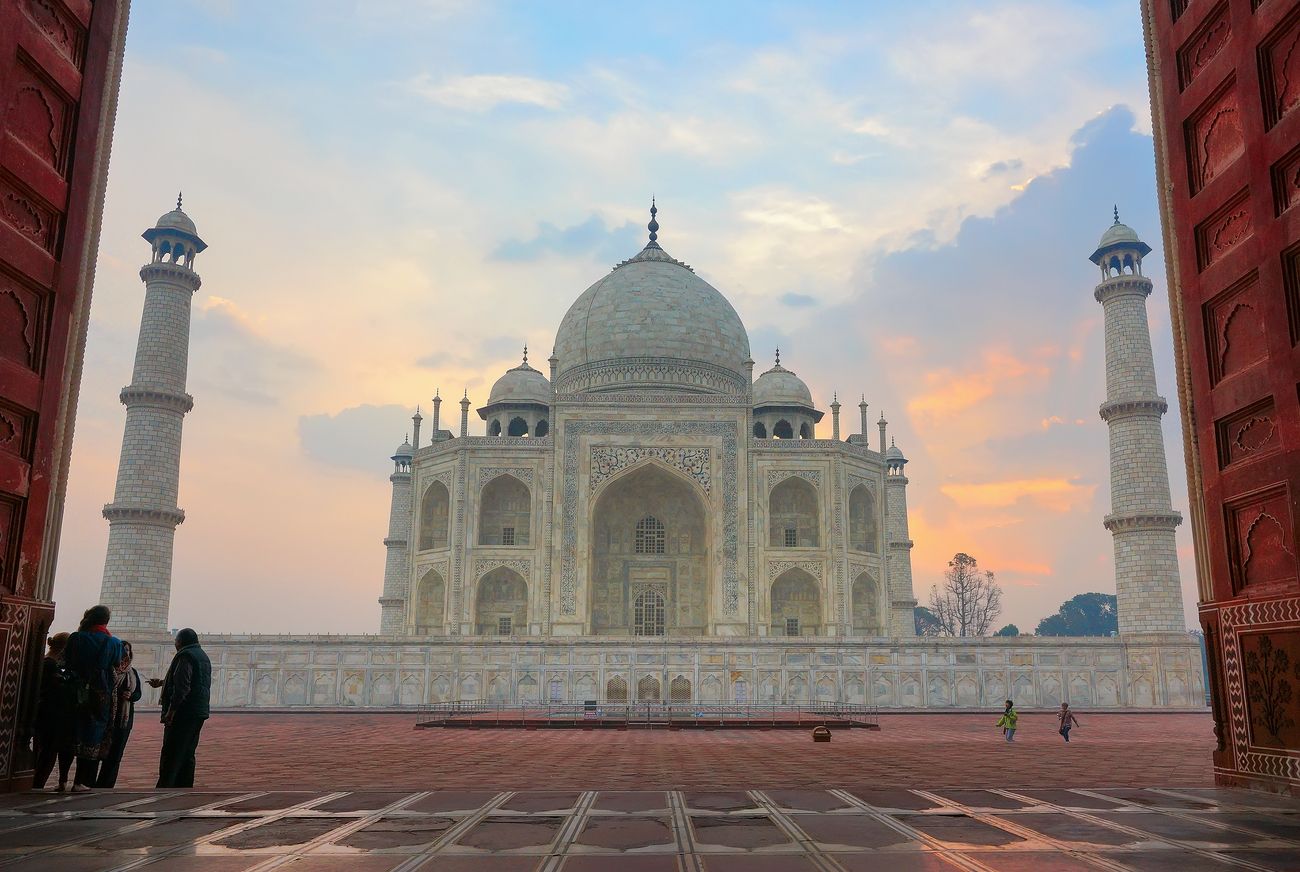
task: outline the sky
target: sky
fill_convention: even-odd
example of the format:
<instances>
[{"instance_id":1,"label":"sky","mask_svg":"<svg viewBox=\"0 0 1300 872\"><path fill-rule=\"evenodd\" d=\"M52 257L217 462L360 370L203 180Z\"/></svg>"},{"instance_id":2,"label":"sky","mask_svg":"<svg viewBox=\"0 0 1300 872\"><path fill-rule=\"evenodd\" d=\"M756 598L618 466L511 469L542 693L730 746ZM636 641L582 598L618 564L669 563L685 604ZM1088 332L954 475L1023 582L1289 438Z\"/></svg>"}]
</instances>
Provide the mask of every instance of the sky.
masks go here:
<instances>
[{"instance_id":1,"label":"sky","mask_svg":"<svg viewBox=\"0 0 1300 872\"><path fill-rule=\"evenodd\" d=\"M566 308L590 284L643 245L649 196L658 198L661 244L728 296L747 326L760 373L777 345L824 410L838 391L850 433L863 395L907 455L915 590L922 603L956 551L974 555L1004 586L1004 618L1026 631L1076 593L1114 590L1111 538L1100 523L1109 505L1101 309L1091 295L1099 274L1088 259L1115 205L1154 250L1146 262L1157 287L1148 305L1160 389L1172 405L1163 425L1176 509L1187 505L1156 197L1149 107L1138 6L1130 0L818 3L511 4L464 0L184 0L133 4L57 577L58 622L70 623L98 596L124 414L116 394L130 379L149 248L139 235L173 205L178 189L209 248L195 260L204 283L195 296L188 386L196 405L186 419L170 622L208 632L377 632L393 449L437 389L454 404L464 389L477 406L526 343L544 360ZM1189 617L1195 602L1191 540L1185 524L1177 534Z\"/></svg>"}]
</instances>

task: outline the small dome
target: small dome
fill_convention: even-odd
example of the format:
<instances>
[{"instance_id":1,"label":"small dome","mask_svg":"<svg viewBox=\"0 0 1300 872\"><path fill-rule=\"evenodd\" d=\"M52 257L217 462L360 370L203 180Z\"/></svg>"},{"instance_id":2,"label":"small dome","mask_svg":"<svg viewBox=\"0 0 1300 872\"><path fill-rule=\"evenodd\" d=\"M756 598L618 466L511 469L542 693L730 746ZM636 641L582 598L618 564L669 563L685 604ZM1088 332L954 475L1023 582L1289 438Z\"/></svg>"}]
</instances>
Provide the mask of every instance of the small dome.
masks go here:
<instances>
[{"instance_id":1,"label":"small dome","mask_svg":"<svg viewBox=\"0 0 1300 872\"><path fill-rule=\"evenodd\" d=\"M759 376L755 381L753 387L753 402L755 407L772 406L797 406L814 408L810 391L806 384L793 372L780 365L778 353L777 363L770 369Z\"/></svg>"},{"instance_id":2,"label":"small dome","mask_svg":"<svg viewBox=\"0 0 1300 872\"><path fill-rule=\"evenodd\" d=\"M1137 234L1133 229L1122 223L1115 223L1105 231L1099 242L1098 248L1104 248L1121 243L1140 243L1141 241Z\"/></svg>"},{"instance_id":3,"label":"small dome","mask_svg":"<svg viewBox=\"0 0 1300 872\"><path fill-rule=\"evenodd\" d=\"M176 208L159 217L155 225L156 229L169 229L178 230L197 237L196 225L182 209Z\"/></svg>"},{"instance_id":4,"label":"small dome","mask_svg":"<svg viewBox=\"0 0 1300 872\"><path fill-rule=\"evenodd\" d=\"M487 406L503 403L550 405L552 397L551 387L547 378L528 364L526 358L521 365L509 370L492 385Z\"/></svg>"},{"instance_id":5,"label":"small dome","mask_svg":"<svg viewBox=\"0 0 1300 872\"><path fill-rule=\"evenodd\" d=\"M907 461L902 451L891 440L891 444L884 455L887 460L900 460Z\"/></svg>"},{"instance_id":6,"label":"small dome","mask_svg":"<svg viewBox=\"0 0 1300 872\"><path fill-rule=\"evenodd\" d=\"M393 458L412 458L414 450L408 439L398 446L394 453Z\"/></svg>"}]
</instances>

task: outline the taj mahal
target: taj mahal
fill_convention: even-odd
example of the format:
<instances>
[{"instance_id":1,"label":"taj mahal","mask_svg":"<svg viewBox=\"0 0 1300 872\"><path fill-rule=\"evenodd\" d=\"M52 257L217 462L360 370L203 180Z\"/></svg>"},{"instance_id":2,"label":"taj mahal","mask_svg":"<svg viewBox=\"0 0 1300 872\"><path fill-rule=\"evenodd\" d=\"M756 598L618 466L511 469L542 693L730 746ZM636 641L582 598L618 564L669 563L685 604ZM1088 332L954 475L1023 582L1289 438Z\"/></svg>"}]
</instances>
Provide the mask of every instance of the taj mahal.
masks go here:
<instances>
[{"instance_id":1,"label":"taj mahal","mask_svg":"<svg viewBox=\"0 0 1300 872\"><path fill-rule=\"evenodd\" d=\"M561 319L545 373L523 358L492 385L471 435L469 394L459 397L459 420L446 421L437 395L428 420L416 410L409 439L395 450L377 635L204 635L214 665L213 702L222 707L382 707L462 700L843 701L901 708L994 706L1011 694L1024 707L1070 702L1095 708L1200 707L1205 703L1199 649L1184 631L1167 471L1159 427L1167 404L1156 393L1145 302L1153 288L1140 263L1150 249L1116 216L1091 257L1103 276L1093 295L1106 311L1107 395L1100 411L1110 428L1113 512L1103 520L1114 536L1121 634L1108 638L917 638L904 453L890 438L883 413L873 420L863 391L856 428L842 422L838 397L820 410L807 385L775 353L770 368L756 368L746 328L725 296L659 245L657 209L652 205L646 246L582 291ZM134 639L140 667L166 660L173 533L185 515L176 504L182 422L194 400L185 392L190 300L200 284L194 260L207 247L179 203L144 234L153 256L140 273L147 287L134 378L121 395L128 417L115 498L103 511L111 526L102 597L114 611L114 628Z\"/></svg>"}]
</instances>

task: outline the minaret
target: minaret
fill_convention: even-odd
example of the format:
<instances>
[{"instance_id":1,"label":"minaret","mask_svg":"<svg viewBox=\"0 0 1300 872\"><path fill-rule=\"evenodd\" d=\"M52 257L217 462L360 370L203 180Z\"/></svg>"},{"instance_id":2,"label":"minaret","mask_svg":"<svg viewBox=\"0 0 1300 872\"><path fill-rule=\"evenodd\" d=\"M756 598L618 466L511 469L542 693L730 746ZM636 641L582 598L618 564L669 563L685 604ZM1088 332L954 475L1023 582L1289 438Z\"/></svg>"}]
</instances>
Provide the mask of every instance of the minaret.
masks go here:
<instances>
[{"instance_id":1,"label":"minaret","mask_svg":"<svg viewBox=\"0 0 1300 872\"><path fill-rule=\"evenodd\" d=\"M383 541L387 551L382 595L379 601L381 608L381 633L387 635L400 634L404 629L409 571L409 541L412 523L412 468L413 446L405 440L397 449L392 457L394 469L390 477L392 489L388 535Z\"/></svg>"},{"instance_id":2,"label":"minaret","mask_svg":"<svg viewBox=\"0 0 1300 872\"><path fill-rule=\"evenodd\" d=\"M879 435L879 453L884 455L886 451L886 438L887 422L882 409L878 423Z\"/></svg>"},{"instance_id":3,"label":"minaret","mask_svg":"<svg viewBox=\"0 0 1300 872\"><path fill-rule=\"evenodd\" d=\"M908 460L893 442L884 453L886 465L885 486L885 524L888 567L888 631L891 636L915 636L915 600L913 588L911 557L913 543L910 538L906 494L907 478L903 471ZM880 430L884 432L883 413Z\"/></svg>"},{"instance_id":4,"label":"minaret","mask_svg":"<svg viewBox=\"0 0 1300 872\"><path fill-rule=\"evenodd\" d=\"M460 430L459 434L462 438L467 436L468 430L468 414L471 403L467 398L467 388L460 403L461 409Z\"/></svg>"},{"instance_id":5,"label":"minaret","mask_svg":"<svg viewBox=\"0 0 1300 872\"><path fill-rule=\"evenodd\" d=\"M102 508L110 527L100 598L113 611L113 630L129 637L167 632L175 529L186 517L177 504L183 417L194 405L186 387L192 297L202 282L193 268L195 255L206 248L190 218L182 211L179 195L176 208L165 214L142 236L152 245L152 260L139 270L146 289L131 385L121 390L120 401L128 408L113 502Z\"/></svg>"},{"instance_id":6,"label":"minaret","mask_svg":"<svg viewBox=\"0 0 1300 872\"><path fill-rule=\"evenodd\" d=\"M832 437L834 441L840 441L840 423L839 416L841 405L838 401L837 393L833 395L833 402L830 407L832 411L833 420Z\"/></svg>"},{"instance_id":7,"label":"minaret","mask_svg":"<svg viewBox=\"0 0 1300 872\"><path fill-rule=\"evenodd\" d=\"M864 394L859 405L860 413L860 434L864 440L869 438L869 427L868 404L865 400Z\"/></svg>"},{"instance_id":8,"label":"minaret","mask_svg":"<svg viewBox=\"0 0 1300 872\"><path fill-rule=\"evenodd\" d=\"M1105 232L1090 259L1101 268L1102 278L1093 295L1104 307L1107 396L1099 411L1109 428L1112 510L1103 523L1113 534L1119 629L1121 634L1164 632L1184 634L1185 628L1174 532L1182 517L1172 507L1160 420L1168 404L1157 392L1146 305L1153 283L1142 274L1142 258L1151 250L1132 229L1120 223L1116 208L1113 225Z\"/></svg>"}]
</instances>

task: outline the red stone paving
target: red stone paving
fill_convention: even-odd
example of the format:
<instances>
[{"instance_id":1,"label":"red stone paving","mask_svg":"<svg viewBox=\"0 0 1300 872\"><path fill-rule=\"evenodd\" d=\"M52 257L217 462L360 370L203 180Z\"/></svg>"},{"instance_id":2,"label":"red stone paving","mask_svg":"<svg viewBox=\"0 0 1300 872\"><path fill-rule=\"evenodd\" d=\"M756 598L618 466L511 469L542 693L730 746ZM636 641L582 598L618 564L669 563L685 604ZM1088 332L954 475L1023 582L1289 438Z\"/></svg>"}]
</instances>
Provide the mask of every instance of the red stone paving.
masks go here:
<instances>
[{"instance_id":1,"label":"red stone paving","mask_svg":"<svg viewBox=\"0 0 1300 872\"><path fill-rule=\"evenodd\" d=\"M1067 746L1054 731L1055 717L1048 713L1022 713L1016 744L1005 744L993 725L997 714L881 714L881 731L839 730L829 744L813 743L807 731L511 730L414 729L414 714L252 713L217 713L203 729L196 780L199 789L440 789L515 790L779 788L787 790L831 785L874 788L1083 787L1207 786L1213 783L1210 756L1214 743L1211 718L1203 714L1079 714L1083 724ZM155 781L161 729L152 712L141 711L122 766L119 787L151 787Z\"/></svg>"}]
</instances>

